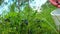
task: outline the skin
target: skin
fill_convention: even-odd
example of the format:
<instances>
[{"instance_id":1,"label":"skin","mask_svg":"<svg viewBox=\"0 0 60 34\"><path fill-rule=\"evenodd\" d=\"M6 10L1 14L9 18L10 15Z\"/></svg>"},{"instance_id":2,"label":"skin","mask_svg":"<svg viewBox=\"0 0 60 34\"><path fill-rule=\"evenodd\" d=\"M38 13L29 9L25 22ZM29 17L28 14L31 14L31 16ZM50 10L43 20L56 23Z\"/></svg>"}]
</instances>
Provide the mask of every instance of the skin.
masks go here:
<instances>
[{"instance_id":1,"label":"skin","mask_svg":"<svg viewBox=\"0 0 60 34\"><path fill-rule=\"evenodd\" d=\"M60 0L57 1L60 2Z\"/></svg>"},{"instance_id":2,"label":"skin","mask_svg":"<svg viewBox=\"0 0 60 34\"><path fill-rule=\"evenodd\" d=\"M60 8L60 5L58 5L58 8ZM60 3L60 0L57 1Z\"/></svg>"},{"instance_id":3,"label":"skin","mask_svg":"<svg viewBox=\"0 0 60 34\"><path fill-rule=\"evenodd\" d=\"M60 8L60 0L49 0L53 5L59 8Z\"/></svg>"}]
</instances>

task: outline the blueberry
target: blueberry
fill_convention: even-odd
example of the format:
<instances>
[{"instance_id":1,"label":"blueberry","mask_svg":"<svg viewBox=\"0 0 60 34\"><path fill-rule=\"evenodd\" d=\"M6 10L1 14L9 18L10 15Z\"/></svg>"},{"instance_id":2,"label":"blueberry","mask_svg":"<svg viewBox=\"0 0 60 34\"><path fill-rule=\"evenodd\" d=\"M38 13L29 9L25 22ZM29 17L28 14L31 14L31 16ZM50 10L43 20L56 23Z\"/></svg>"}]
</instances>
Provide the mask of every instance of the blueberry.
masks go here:
<instances>
[{"instance_id":1,"label":"blueberry","mask_svg":"<svg viewBox=\"0 0 60 34\"><path fill-rule=\"evenodd\" d=\"M28 20L25 20L24 22L27 26L28 24Z\"/></svg>"},{"instance_id":2,"label":"blueberry","mask_svg":"<svg viewBox=\"0 0 60 34\"><path fill-rule=\"evenodd\" d=\"M26 19L22 20L26 25L28 25L28 21L29 20Z\"/></svg>"}]
</instances>

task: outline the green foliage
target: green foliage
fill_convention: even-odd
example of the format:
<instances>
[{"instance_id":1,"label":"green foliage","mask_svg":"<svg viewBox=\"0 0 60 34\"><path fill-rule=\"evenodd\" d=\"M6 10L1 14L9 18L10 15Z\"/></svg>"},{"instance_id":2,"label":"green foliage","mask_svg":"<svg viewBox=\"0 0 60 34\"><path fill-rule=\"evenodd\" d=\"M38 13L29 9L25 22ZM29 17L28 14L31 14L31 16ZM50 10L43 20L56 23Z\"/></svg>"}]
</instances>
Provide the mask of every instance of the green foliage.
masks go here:
<instances>
[{"instance_id":1,"label":"green foliage","mask_svg":"<svg viewBox=\"0 0 60 34\"><path fill-rule=\"evenodd\" d=\"M12 5L11 8L11 9L9 13L3 17L0 17L0 34L58 34L58 32L56 30L55 25L51 17L50 12L54 9L55 9L50 3L49 7L51 8L49 8L45 5L44 5L41 13L36 12L38 11L33 11L29 6L29 5L26 6L24 10L18 13L14 11L14 8L16 6ZM52 9L52 7L53 7L53 8ZM51 26L52 26L52 27L51 28ZM14 7L13 7L13 6L14 6Z\"/></svg>"}]
</instances>

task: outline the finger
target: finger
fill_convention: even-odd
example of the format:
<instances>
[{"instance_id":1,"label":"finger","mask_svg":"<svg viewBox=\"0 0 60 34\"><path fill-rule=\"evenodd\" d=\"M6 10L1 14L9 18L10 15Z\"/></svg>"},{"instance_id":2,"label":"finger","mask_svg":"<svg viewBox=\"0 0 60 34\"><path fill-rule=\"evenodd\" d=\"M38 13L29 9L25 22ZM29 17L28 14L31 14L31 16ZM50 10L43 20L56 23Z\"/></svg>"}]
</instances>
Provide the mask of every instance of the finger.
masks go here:
<instances>
[{"instance_id":1,"label":"finger","mask_svg":"<svg viewBox=\"0 0 60 34\"><path fill-rule=\"evenodd\" d=\"M53 5L57 6L58 4L58 2L57 4L55 0L49 0Z\"/></svg>"},{"instance_id":2,"label":"finger","mask_svg":"<svg viewBox=\"0 0 60 34\"><path fill-rule=\"evenodd\" d=\"M60 8L60 5L58 5L58 8Z\"/></svg>"}]
</instances>

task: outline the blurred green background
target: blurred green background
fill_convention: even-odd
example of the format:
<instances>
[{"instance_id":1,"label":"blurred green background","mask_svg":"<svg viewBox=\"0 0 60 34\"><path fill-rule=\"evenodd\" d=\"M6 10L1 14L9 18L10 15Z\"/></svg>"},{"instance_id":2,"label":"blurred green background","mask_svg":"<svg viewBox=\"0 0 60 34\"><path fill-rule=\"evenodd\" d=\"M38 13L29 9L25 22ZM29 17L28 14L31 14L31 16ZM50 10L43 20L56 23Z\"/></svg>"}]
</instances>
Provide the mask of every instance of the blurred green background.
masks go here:
<instances>
[{"instance_id":1,"label":"blurred green background","mask_svg":"<svg viewBox=\"0 0 60 34\"><path fill-rule=\"evenodd\" d=\"M0 16L0 34L58 34L60 33L56 30L56 26L53 19L52 20L52 16L50 14L52 10L56 9L56 7L55 7L52 5L51 5L49 1L48 1L40 7L43 7L41 9L42 11L41 12L37 12L37 10L33 10L29 5L29 0L13 0L14 3L13 4L9 6L10 11L8 12L5 10L3 10L3 13L1 10L2 14ZM21 8L18 8L24 6L25 6L25 7L22 12ZM0 0L0 4L1 6L4 0ZM35 0L31 0L31 2L33 1ZM17 1L18 3L16 6ZM28 2L27 3L27 4L24 3ZM5 4L7 4L6 2ZM16 8L18 9L15 9ZM15 10L16 10L16 11L15 12Z\"/></svg>"}]
</instances>

